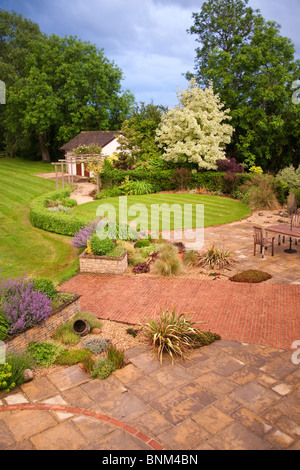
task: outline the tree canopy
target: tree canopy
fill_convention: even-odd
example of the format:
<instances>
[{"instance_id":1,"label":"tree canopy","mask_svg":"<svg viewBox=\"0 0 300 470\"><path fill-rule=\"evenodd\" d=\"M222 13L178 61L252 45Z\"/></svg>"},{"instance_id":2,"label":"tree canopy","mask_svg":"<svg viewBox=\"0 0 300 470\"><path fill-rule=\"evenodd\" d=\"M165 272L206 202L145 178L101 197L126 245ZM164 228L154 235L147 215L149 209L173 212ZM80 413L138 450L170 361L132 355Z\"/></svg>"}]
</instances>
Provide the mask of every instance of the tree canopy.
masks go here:
<instances>
[{"instance_id":1,"label":"tree canopy","mask_svg":"<svg viewBox=\"0 0 300 470\"><path fill-rule=\"evenodd\" d=\"M119 138L119 160L115 163L115 167L121 169L126 169L139 162L146 162L153 158L157 158L161 156L161 152L155 140L156 135L156 131L161 122L163 113L167 111L167 108L159 105L154 105L153 102L146 104L142 102L139 104L136 103L131 109L129 118L124 121L121 130L122 134Z\"/></svg>"},{"instance_id":2,"label":"tree canopy","mask_svg":"<svg viewBox=\"0 0 300 470\"><path fill-rule=\"evenodd\" d=\"M227 148L228 155L251 166L259 165L266 169L277 170L292 163L296 165L299 161L299 137L300 107L292 102L292 84L300 75L300 62L295 60L295 48L291 40L280 35L280 26L272 21L266 21L258 10L254 10L248 6L248 0L209 0L204 2L201 11L193 14L194 24L187 32L197 36L196 40L201 45L196 49L195 72L185 74L189 80L193 76L202 87L212 82L214 89L220 96L222 102L231 110L232 124L235 129L232 142Z\"/></svg>"},{"instance_id":3,"label":"tree canopy","mask_svg":"<svg viewBox=\"0 0 300 470\"><path fill-rule=\"evenodd\" d=\"M48 160L57 153L59 147L83 130L119 130L123 121L127 116L134 99L130 92L121 90L122 71L104 56L103 50L88 42L82 41L76 37L61 38L53 34L49 36L41 33L36 25L18 15L0 10L0 40L4 41L5 47L0 53L1 63L7 72L7 104L5 108L5 123L6 143L9 149L15 152L20 150L19 140L21 136L31 142L38 142L43 159ZM19 53L15 46L21 42ZM34 33L29 40L31 29Z\"/></svg>"},{"instance_id":4,"label":"tree canopy","mask_svg":"<svg viewBox=\"0 0 300 470\"><path fill-rule=\"evenodd\" d=\"M166 161L198 164L199 169L217 169L217 161L225 158L225 144L229 144L232 136L233 130L232 126L227 122L229 118L228 114L229 110L223 110L223 106L218 95L214 94L213 88L209 86L203 90L193 78L189 83L187 89L178 92L179 103L175 108L171 109L163 115L161 124L157 132L157 141L159 145L164 151L163 157Z\"/></svg>"}]
</instances>

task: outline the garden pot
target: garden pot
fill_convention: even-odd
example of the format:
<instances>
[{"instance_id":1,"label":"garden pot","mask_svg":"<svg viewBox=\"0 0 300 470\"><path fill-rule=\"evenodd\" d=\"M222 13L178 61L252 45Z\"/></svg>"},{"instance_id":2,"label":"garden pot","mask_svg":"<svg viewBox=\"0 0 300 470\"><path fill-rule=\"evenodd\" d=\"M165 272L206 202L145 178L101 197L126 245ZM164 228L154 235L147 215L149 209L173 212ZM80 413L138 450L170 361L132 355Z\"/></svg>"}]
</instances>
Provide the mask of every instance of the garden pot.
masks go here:
<instances>
[{"instance_id":1,"label":"garden pot","mask_svg":"<svg viewBox=\"0 0 300 470\"><path fill-rule=\"evenodd\" d=\"M90 326L88 322L84 319L77 319L73 324L73 331L78 335L82 337L83 337L89 334L90 332Z\"/></svg>"}]
</instances>

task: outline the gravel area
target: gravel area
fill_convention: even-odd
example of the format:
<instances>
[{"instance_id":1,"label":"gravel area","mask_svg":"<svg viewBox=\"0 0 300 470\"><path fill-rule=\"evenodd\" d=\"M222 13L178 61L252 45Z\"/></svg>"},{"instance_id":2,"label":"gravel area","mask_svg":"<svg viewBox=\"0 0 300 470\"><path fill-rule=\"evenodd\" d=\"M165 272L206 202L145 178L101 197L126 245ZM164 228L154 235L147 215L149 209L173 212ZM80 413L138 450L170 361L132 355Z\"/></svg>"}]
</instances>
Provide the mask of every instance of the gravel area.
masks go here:
<instances>
[{"instance_id":1,"label":"gravel area","mask_svg":"<svg viewBox=\"0 0 300 470\"><path fill-rule=\"evenodd\" d=\"M68 349L81 349L81 346L84 339L91 338L98 338L110 339L112 344L118 349L126 351L127 350L137 346L140 344L145 344L146 342L142 332L140 330L136 337L133 337L131 334L127 333L127 329L141 330L141 327L134 325L124 324L106 320L101 320L102 326L100 334L90 334L82 339L77 345L73 347L69 347ZM45 377L58 371L64 369L68 368L69 366L54 365L47 368L36 368L34 371L34 377L37 378ZM101 355L95 355L93 359L97 359L101 357L105 357L105 353Z\"/></svg>"}]
</instances>

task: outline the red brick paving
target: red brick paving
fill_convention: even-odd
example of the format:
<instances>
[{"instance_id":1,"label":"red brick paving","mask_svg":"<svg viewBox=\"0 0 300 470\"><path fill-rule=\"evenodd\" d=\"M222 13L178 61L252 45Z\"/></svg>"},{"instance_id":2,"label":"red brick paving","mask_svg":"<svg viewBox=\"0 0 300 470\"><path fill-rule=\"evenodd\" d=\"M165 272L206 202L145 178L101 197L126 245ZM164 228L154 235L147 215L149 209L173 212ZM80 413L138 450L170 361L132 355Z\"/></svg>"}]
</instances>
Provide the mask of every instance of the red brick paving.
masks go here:
<instances>
[{"instance_id":1,"label":"red brick paving","mask_svg":"<svg viewBox=\"0 0 300 470\"><path fill-rule=\"evenodd\" d=\"M204 330L210 330L220 335L223 339L284 349L290 349L294 341L300 339L300 285L261 284L257 285L232 283L219 281L208 281L182 278L178 279L168 279L132 276L115 276L88 274L78 274L61 286L61 290L81 295L81 310L90 312L103 319L132 324L139 324L144 318L159 312L161 308L167 307L172 308L176 306L177 313L196 312L192 317L194 321L204 321L205 325L200 326Z\"/></svg>"}]
</instances>

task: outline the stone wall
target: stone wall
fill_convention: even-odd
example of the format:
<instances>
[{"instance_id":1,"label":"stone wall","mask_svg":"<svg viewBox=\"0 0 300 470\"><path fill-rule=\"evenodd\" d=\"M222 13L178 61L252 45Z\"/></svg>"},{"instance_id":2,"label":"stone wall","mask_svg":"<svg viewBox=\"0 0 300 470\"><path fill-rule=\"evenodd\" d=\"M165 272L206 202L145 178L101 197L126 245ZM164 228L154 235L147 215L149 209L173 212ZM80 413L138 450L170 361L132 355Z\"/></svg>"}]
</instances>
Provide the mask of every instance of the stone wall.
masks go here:
<instances>
[{"instance_id":1,"label":"stone wall","mask_svg":"<svg viewBox=\"0 0 300 470\"><path fill-rule=\"evenodd\" d=\"M67 323L70 319L80 312L80 296L75 295L74 299L68 302L52 313L49 318L32 328L11 339L5 341L5 353L12 352L21 353L26 350L30 342L40 342L49 340L56 329L63 324Z\"/></svg>"},{"instance_id":2,"label":"stone wall","mask_svg":"<svg viewBox=\"0 0 300 470\"><path fill-rule=\"evenodd\" d=\"M100 274L105 274L120 275L124 274L124 273L127 268L128 264L128 257L127 252L119 258L109 258L105 256L98 256L87 254L85 250L79 257L80 268L80 272Z\"/></svg>"}]
</instances>

